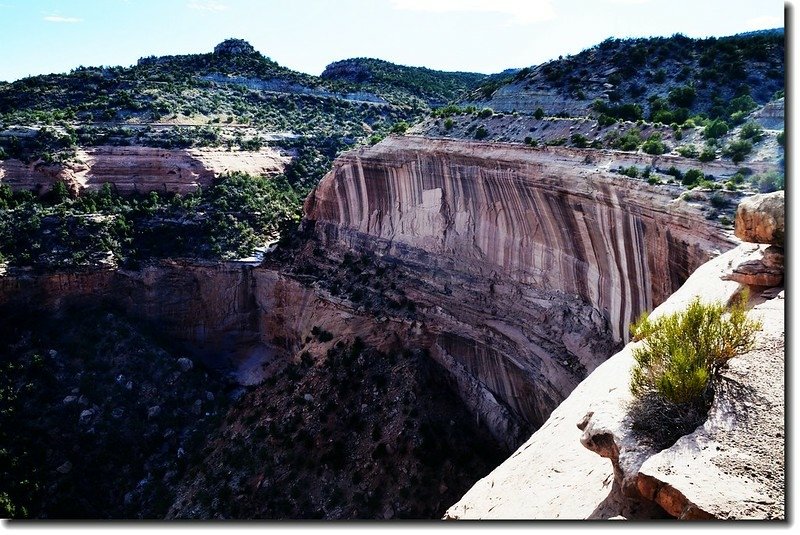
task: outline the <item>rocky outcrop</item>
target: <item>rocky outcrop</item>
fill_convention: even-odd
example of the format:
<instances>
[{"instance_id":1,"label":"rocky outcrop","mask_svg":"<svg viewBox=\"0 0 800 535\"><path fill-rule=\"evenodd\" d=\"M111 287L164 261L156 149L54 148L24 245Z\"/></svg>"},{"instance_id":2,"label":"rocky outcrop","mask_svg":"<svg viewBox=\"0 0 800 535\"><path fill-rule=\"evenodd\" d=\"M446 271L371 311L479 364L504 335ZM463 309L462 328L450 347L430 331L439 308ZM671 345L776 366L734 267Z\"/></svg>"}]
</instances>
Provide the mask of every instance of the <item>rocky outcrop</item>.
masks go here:
<instances>
[{"instance_id":1,"label":"rocky outcrop","mask_svg":"<svg viewBox=\"0 0 800 535\"><path fill-rule=\"evenodd\" d=\"M245 40L239 39L231 38L225 40L214 47L214 54L221 55L252 55L257 53L253 46Z\"/></svg>"},{"instance_id":2,"label":"rocky outcrop","mask_svg":"<svg viewBox=\"0 0 800 535\"><path fill-rule=\"evenodd\" d=\"M75 162L62 165L45 165L40 162L28 164L12 159L0 162L0 182L16 190L28 189L42 193L50 190L55 181L64 181L75 191L96 190L106 183L110 183L121 193L145 192L154 191L184 194L210 185L216 176L237 171L257 175L275 175L281 173L291 158L268 148L252 152L243 151L229 152L222 149L177 149L173 150L148 147L130 146L126 147L101 146L78 149Z\"/></svg>"},{"instance_id":3,"label":"rocky outcrop","mask_svg":"<svg viewBox=\"0 0 800 535\"><path fill-rule=\"evenodd\" d=\"M232 370L243 384L257 384L300 349L324 353L328 346L308 344L307 338L314 328L336 333L336 339L352 340L357 337L374 348L387 351L402 346L427 347L421 331L410 322L391 318L376 319L353 309L352 304L323 295L312 287L269 267L256 266L245 262L209 262L186 260L163 260L135 270L98 269L94 270L37 274L18 270L0 277L0 309L12 314L14 310L40 310L51 312L109 306L147 323L213 367Z\"/></svg>"},{"instance_id":4,"label":"rocky outcrop","mask_svg":"<svg viewBox=\"0 0 800 535\"><path fill-rule=\"evenodd\" d=\"M680 189L656 187L609 172L598 160L619 158L615 153L558 148L532 149L517 145L451 141L406 137L386 140L379 145L343 155L305 204L307 223L328 254L365 250L402 267L408 274L404 289L437 341L431 352L460 381L467 404L494 423L498 436L511 429L537 427L590 371L612 354L626 336L628 323L664 300L703 262L734 243L720 228L708 222L697 207L675 199Z\"/></svg>"},{"instance_id":5,"label":"rocky outcrop","mask_svg":"<svg viewBox=\"0 0 800 535\"><path fill-rule=\"evenodd\" d=\"M739 205L736 212L735 231L737 237L746 242L774 244L782 247L784 243L785 229L785 202L784 191L780 190L772 193L755 195L743 200Z\"/></svg>"},{"instance_id":6,"label":"rocky outcrop","mask_svg":"<svg viewBox=\"0 0 800 535\"><path fill-rule=\"evenodd\" d=\"M766 129L783 130L785 121L785 98L780 98L769 102L753 113L753 118Z\"/></svg>"},{"instance_id":7,"label":"rocky outcrop","mask_svg":"<svg viewBox=\"0 0 800 535\"><path fill-rule=\"evenodd\" d=\"M679 518L783 518L783 417L783 295L772 293L769 300L757 295L751 315L762 319L764 327L753 350L732 360L723 377L707 422L666 450L656 453L632 434L625 416L631 397L628 385L633 363L633 342L597 368L552 414L546 423L516 452L449 509L446 518L467 519L527 519L654 518L666 512ZM764 247L744 244L701 266L676 293L652 313L653 317L680 310L697 297L709 302L726 302L742 289L738 283L721 279L731 266Z\"/></svg>"}]
</instances>

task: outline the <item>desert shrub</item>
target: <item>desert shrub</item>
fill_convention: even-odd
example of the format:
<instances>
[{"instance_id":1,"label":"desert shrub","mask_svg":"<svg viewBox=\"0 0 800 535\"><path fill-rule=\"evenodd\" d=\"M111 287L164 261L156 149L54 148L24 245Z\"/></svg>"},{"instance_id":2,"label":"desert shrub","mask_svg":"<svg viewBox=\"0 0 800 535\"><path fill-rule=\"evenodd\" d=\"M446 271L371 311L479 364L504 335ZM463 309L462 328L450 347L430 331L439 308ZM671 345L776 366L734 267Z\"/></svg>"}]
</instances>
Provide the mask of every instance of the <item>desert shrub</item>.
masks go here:
<instances>
[{"instance_id":1,"label":"desert shrub","mask_svg":"<svg viewBox=\"0 0 800 535\"><path fill-rule=\"evenodd\" d=\"M696 169L688 169L682 178L678 177L675 178L681 178L682 184L689 187L696 185L698 182L704 178L704 174L700 170Z\"/></svg>"},{"instance_id":2,"label":"desert shrub","mask_svg":"<svg viewBox=\"0 0 800 535\"><path fill-rule=\"evenodd\" d=\"M580 133L576 133L571 136L571 140L574 145L579 148L586 148L588 145L588 139Z\"/></svg>"},{"instance_id":3,"label":"desert shrub","mask_svg":"<svg viewBox=\"0 0 800 535\"><path fill-rule=\"evenodd\" d=\"M640 132L636 129L632 129L612 142L613 147L625 151L634 151L638 149L642 142Z\"/></svg>"},{"instance_id":4,"label":"desert shrub","mask_svg":"<svg viewBox=\"0 0 800 535\"><path fill-rule=\"evenodd\" d=\"M409 124L405 121L401 120L393 125L391 129L391 132L397 134L404 134L409 127Z\"/></svg>"},{"instance_id":5,"label":"desert shrub","mask_svg":"<svg viewBox=\"0 0 800 535\"><path fill-rule=\"evenodd\" d=\"M445 119L444 124L445 129L449 130L453 128L454 124L453 120L452 119L448 117L449 118Z\"/></svg>"},{"instance_id":6,"label":"desert shrub","mask_svg":"<svg viewBox=\"0 0 800 535\"><path fill-rule=\"evenodd\" d=\"M597 100L592 104L592 108L601 115L605 115L619 120L636 121L644 118L642 107L638 104L632 103L628 103L612 105L601 100Z\"/></svg>"},{"instance_id":7,"label":"desert shrub","mask_svg":"<svg viewBox=\"0 0 800 535\"><path fill-rule=\"evenodd\" d=\"M639 176L639 172L637 167L635 166L629 166L631 167L623 168L625 167L620 167L619 172L622 174L631 178L636 178Z\"/></svg>"},{"instance_id":8,"label":"desert shrub","mask_svg":"<svg viewBox=\"0 0 800 535\"><path fill-rule=\"evenodd\" d=\"M716 151L713 147L705 146L698 156L697 159L702 162L708 162L714 160L716 157Z\"/></svg>"},{"instance_id":9,"label":"desert shrub","mask_svg":"<svg viewBox=\"0 0 800 535\"><path fill-rule=\"evenodd\" d=\"M567 140L567 138L557 138L546 141L545 144L547 146L562 146L566 144Z\"/></svg>"},{"instance_id":10,"label":"desert shrub","mask_svg":"<svg viewBox=\"0 0 800 535\"><path fill-rule=\"evenodd\" d=\"M699 154L698 150L697 150L696 146L692 145L684 145L677 148L677 152L683 157L690 158L696 158Z\"/></svg>"},{"instance_id":11,"label":"desert shrub","mask_svg":"<svg viewBox=\"0 0 800 535\"><path fill-rule=\"evenodd\" d=\"M746 140L751 140L752 142L756 142L760 141L763 137L763 129L758 123L752 122L748 122L742 126L739 134L741 139Z\"/></svg>"},{"instance_id":12,"label":"desert shrub","mask_svg":"<svg viewBox=\"0 0 800 535\"><path fill-rule=\"evenodd\" d=\"M476 130L474 136L474 138L479 140L487 137L489 133L485 126L484 125L480 125Z\"/></svg>"},{"instance_id":13,"label":"desert shrub","mask_svg":"<svg viewBox=\"0 0 800 535\"><path fill-rule=\"evenodd\" d=\"M730 358L751 348L754 342L755 333L762 325L756 320L748 319L745 308L747 297L746 292L729 309L721 303L706 304L695 298L685 310L662 316L652 321L646 314L630 327L633 339L644 343L632 351L636 362L631 373L630 388L635 400L630 409L633 428L650 435L657 447L666 447L701 423L713 398L713 380Z\"/></svg>"},{"instance_id":14,"label":"desert shrub","mask_svg":"<svg viewBox=\"0 0 800 535\"><path fill-rule=\"evenodd\" d=\"M541 109L540 107L536 109L534 113L534 117L538 120L542 119L543 118L545 114L542 108Z\"/></svg>"},{"instance_id":15,"label":"desert shrub","mask_svg":"<svg viewBox=\"0 0 800 535\"><path fill-rule=\"evenodd\" d=\"M706 125L704 132L704 136L709 139L716 139L720 137L728 132L729 128L728 124L721 120L717 119Z\"/></svg>"},{"instance_id":16,"label":"desert shrub","mask_svg":"<svg viewBox=\"0 0 800 535\"><path fill-rule=\"evenodd\" d=\"M731 158L734 163L738 163L744 160L747 155L752 151L753 146L751 142L746 140L735 140L728 144L723 151L723 155Z\"/></svg>"},{"instance_id":17,"label":"desert shrub","mask_svg":"<svg viewBox=\"0 0 800 535\"><path fill-rule=\"evenodd\" d=\"M487 118L491 117L494 113L492 109L487 107L481 110L478 114L479 118Z\"/></svg>"},{"instance_id":18,"label":"desert shrub","mask_svg":"<svg viewBox=\"0 0 800 535\"><path fill-rule=\"evenodd\" d=\"M663 143L661 133L653 133L644 143L642 146L642 150L648 154L659 155L665 153L667 149L666 145Z\"/></svg>"},{"instance_id":19,"label":"desert shrub","mask_svg":"<svg viewBox=\"0 0 800 535\"><path fill-rule=\"evenodd\" d=\"M785 178L783 174L773 171L751 177L750 182L755 187L762 193L767 193L784 189L785 183Z\"/></svg>"},{"instance_id":20,"label":"desert shrub","mask_svg":"<svg viewBox=\"0 0 800 535\"><path fill-rule=\"evenodd\" d=\"M669 102L676 106L687 108L691 106L695 100L696 94L694 87L690 86L675 87L670 91L668 96Z\"/></svg>"},{"instance_id":21,"label":"desert shrub","mask_svg":"<svg viewBox=\"0 0 800 535\"><path fill-rule=\"evenodd\" d=\"M709 202L712 207L719 209L727 207L729 203L727 197L718 191L716 191L709 196Z\"/></svg>"},{"instance_id":22,"label":"desert shrub","mask_svg":"<svg viewBox=\"0 0 800 535\"><path fill-rule=\"evenodd\" d=\"M783 147L784 145L785 147L785 131L781 131L776 137L777 142Z\"/></svg>"}]
</instances>

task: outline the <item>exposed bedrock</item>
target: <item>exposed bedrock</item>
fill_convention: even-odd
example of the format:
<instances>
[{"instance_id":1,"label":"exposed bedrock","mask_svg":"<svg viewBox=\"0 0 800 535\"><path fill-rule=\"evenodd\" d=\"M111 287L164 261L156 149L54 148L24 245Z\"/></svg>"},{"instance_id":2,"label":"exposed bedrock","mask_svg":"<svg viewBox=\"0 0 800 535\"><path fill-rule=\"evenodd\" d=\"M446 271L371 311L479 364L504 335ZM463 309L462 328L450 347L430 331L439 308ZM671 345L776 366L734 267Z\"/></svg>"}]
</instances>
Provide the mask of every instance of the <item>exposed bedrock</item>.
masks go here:
<instances>
[{"instance_id":1,"label":"exposed bedrock","mask_svg":"<svg viewBox=\"0 0 800 535\"><path fill-rule=\"evenodd\" d=\"M431 354L456 376L467 403L477 413L494 421L496 435L520 426L527 431L538 426L592 369L609 357L626 338L628 326L641 312L652 309L672 294L701 263L734 245L736 239L705 218L699 208L675 199L681 190L668 186L653 186L609 172L620 157L617 153L556 148L533 149L518 145L441 140L406 136L343 155L305 203L307 224L329 255L351 251L373 253L409 272L405 291L436 338Z\"/></svg>"},{"instance_id":2,"label":"exposed bedrock","mask_svg":"<svg viewBox=\"0 0 800 535\"><path fill-rule=\"evenodd\" d=\"M186 149L166 149L136 146L120 147L110 145L78 149L76 161L65 164L45 164L40 161L27 164L19 160L11 159L0 162L0 182L16 190L32 190L42 193L50 190L55 181L64 181L76 192L83 190L97 190L105 183L110 183L121 193L158 191L184 194L210 185L215 177L226 173L239 171L257 175L275 175L281 173L291 159L267 147L255 152L240 151L230 152L220 148Z\"/></svg>"},{"instance_id":3,"label":"exposed bedrock","mask_svg":"<svg viewBox=\"0 0 800 535\"><path fill-rule=\"evenodd\" d=\"M615 518L642 519L662 517L665 512L679 519L729 519L784 518L784 348L783 287L752 295L750 315L764 322L753 349L734 358L723 372L707 421L663 451L657 452L633 432L627 415L632 396L629 387L634 348L642 342L631 342L597 369L577 387L528 441L449 509L445 518L466 519L602 519ZM740 293L743 286L724 277L738 263L762 255L766 245L742 244L701 266L688 281L653 312L652 318L682 310L696 297L706 302L727 302Z\"/></svg>"}]
</instances>

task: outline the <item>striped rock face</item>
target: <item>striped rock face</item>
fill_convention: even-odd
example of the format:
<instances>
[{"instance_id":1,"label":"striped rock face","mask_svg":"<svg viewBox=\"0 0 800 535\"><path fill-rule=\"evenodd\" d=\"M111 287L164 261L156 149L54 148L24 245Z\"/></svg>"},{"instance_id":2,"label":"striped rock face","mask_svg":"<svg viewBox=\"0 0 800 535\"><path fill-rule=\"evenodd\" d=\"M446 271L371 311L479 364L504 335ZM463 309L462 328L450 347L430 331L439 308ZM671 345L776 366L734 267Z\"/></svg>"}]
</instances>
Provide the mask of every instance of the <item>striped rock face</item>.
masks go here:
<instances>
[{"instance_id":1,"label":"striped rock face","mask_svg":"<svg viewBox=\"0 0 800 535\"><path fill-rule=\"evenodd\" d=\"M528 428L540 425L549 414L582 379L627 340L629 324L643 312L651 310L673 293L700 264L735 245L735 238L704 216L699 207L676 199L681 190L675 186L653 186L609 171L619 166L620 153L552 147L540 149L508 144L441 140L408 136L388 139L378 145L343 155L305 203L306 221L327 252L370 252L401 265L408 271L406 293L422 305L427 327L438 335L432 354L451 370L474 407L494 403Z\"/></svg>"},{"instance_id":2,"label":"striped rock face","mask_svg":"<svg viewBox=\"0 0 800 535\"><path fill-rule=\"evenodd\" d=\"M243 172L255 175L273 176L282 172L291 158L268 148L250 152L242 151L228 152L223 148L166 149L136 146L121 147L109 146L78 148L76 161L65 165L45 165L40 162L24 163L18 160L8 160L0 162L0 183L6 184L14 190L30 190L40 193L48 192L56 181L63 181L75 192L99 190L105 183L111 183L119 193L144 193L152 191L186 194L211 185L215 177L232 172Z\"/></svg>"}]
</instances>

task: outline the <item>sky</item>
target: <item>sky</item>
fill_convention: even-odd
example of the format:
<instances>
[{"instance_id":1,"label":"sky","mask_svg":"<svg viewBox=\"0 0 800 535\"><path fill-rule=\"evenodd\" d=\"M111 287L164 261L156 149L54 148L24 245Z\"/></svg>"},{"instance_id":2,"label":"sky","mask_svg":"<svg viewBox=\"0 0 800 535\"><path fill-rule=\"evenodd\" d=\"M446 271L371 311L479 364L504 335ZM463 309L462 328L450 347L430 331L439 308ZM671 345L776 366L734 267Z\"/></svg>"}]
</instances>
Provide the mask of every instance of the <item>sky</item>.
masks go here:
<instances>
[{"instance_id":1,"label":"sky","mask_svg":"<svg viewBox=\"0 0 800 535\"><path fill-rule=\"evenodd\" d=\"M0 0L0 81L11 81L30 75L69 71L77 66L132 65L142 56L210 52L219 41L232 37L245 39L263 54L289 68L318 76L331 61L355 57L374 57L402 64L452 71L499 72L507 68L535 65L562 55L575 54L610 37L668 36L678 32L691 37L723 36L741 32L783 26L784 2L777 0Z\"/></svg>"}]
</instances>

